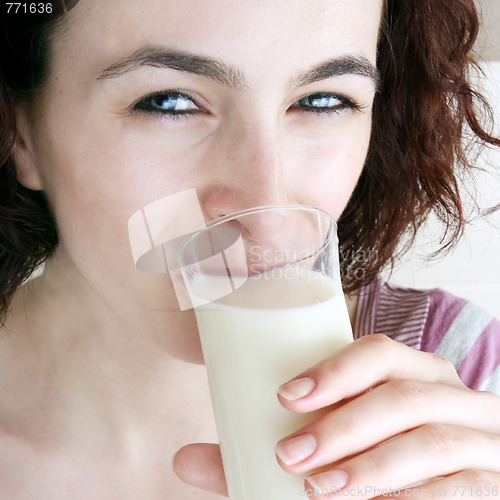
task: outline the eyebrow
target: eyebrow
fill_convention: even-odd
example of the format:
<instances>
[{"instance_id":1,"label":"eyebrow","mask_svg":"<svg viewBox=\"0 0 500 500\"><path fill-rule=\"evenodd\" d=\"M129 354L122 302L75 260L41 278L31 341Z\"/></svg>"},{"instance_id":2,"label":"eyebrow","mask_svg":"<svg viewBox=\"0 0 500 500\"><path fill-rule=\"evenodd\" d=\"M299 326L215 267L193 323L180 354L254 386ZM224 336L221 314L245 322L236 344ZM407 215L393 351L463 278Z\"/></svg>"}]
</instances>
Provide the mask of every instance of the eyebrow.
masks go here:
<instances>
[{"instance_id":1,"label":"eyebrow","mask_svg":"<svg viewBox=\"0 0 500 500\"><path fill-rule=\"evenodd\" d=\"M355 75L366 77L373 81L376 89L380 87L380 74L377 68L367 58L360 56L342 56L326 62L300 75L295 86L300 87L307 85L336 76Z\"/></svg>"},{"instance_id":2,"label":"eyebrow","mask_svg":"<svg viewBox=\"0 0 500 500\"><path fill-rule=\"evenodd\" d=\"M150 47L138 50L129 56L109 66L98 76L97 80L102 80L120 77L125 74L143 67L151 67L176 70L190 73L214 80L239 91L246 86L243 74L237 69L218 60L196 55L182 51ZM364 76L372 80L377 89L380 82L380 77L377 68L366 58L359 56L340 56L323 63L309 71L303 73L292 83L291 87L300 87L335 76L352 75Z\"/></svg>"},{"instance_id":3,"label":"eyebrow","mask_svg":"<svg viewBox=\"0 0 500 500\"><path fill-rule=\"evenodd\" d=\"M171 69L196 74L219 82L232 88L242 88L244 85L244 78L242 74L234 68L214 59L206 58L181 51L155 48L144 48L135 52L129 56L111 65L102 72L98 78L100 80L119 77L131 71L147 66L158 68Z\"/></svg>"}]
</instances>

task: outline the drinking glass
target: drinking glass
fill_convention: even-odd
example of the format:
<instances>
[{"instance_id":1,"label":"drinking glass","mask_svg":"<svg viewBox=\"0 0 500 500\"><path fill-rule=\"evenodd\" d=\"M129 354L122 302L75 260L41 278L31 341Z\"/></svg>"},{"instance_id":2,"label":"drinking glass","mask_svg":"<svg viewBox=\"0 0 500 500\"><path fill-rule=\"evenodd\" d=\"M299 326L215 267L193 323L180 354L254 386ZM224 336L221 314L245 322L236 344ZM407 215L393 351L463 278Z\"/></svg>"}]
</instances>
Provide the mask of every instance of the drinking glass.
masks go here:
<instances>
[{"instance_id":1,"label":"drinking glass","mask_svg":"<svg viewBox=\"0 0 500 500\"><path fill-rule=\"evenodd\" d=\"M302 415L292 413L281 406L275 394L279 386L352 340L351 326L341 285L336 222L330 215L316 208L298 205L253 208L214 220L205 228L192 234L180 247L179 264L197 319L230 498L234 500L291 500L304 496L304 476L294 476L281 470L273 449L278 441L318 416L318 412Z\"/></svg>"}]
</instances>

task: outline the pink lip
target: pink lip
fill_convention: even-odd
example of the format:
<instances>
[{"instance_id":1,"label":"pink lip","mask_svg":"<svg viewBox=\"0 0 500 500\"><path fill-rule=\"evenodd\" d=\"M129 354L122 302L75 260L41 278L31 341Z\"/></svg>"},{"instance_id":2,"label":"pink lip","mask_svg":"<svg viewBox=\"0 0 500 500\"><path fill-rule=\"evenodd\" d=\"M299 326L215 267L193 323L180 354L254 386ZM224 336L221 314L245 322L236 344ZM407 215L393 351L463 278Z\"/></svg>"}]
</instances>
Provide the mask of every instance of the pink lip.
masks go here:
<instances>
[{"instance_id":1,"label":"pink lip","mask_svg":"<svg viewBox=\"0 0 500 500\"><path fill-rule=\"evenodd\" d=\"M249 268L233 267L229 268L227 267L221 268L223 267L214 268L216 267L200 269L199 272L206 275L221 276L244 277L250 277L264 273L276 268L276 266L265 267L261 267L256 265L249 265Z\"/></svg>"}]
</instances>

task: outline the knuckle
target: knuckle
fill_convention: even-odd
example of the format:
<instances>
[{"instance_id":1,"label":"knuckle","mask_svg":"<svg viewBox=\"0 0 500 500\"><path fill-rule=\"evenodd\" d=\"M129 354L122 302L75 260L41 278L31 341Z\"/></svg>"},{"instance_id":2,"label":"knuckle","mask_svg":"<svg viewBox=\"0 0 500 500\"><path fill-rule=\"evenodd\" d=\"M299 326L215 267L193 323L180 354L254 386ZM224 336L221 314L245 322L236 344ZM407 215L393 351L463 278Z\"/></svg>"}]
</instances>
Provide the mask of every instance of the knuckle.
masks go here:
<instances>
[{"instance_id":1,"label":"knuckle","mask_svg":"<svg viewBox=\"0 0 500 500\"><path fill-rule=\"evenodd\" d=\"M355 429L351 420L351 419L343 417L342 412L333 412L326 415L317 422L325 435L328 436L331 434L331 429L335 429L335 434L340 443L348 443L352 438Z\"/></svg>"},{"instance_id":2,"label":"knuckle","mask_svg":"<svg viewBox=\"0 0 500 500\"><path fill-rule=\"evenodd\" d=\"M457 428L442 424L432 423L424 425L420 429L420 433L426 447L430 448L439 454L450 455L456 454L463 446L464 437L460 433Z\"/></svg>"},{"instance_id":3,"label":"knuckle","mask_svg":"<svg viewBox=\"0 0 500 500\"><path fill-rule=\"evenodd\" d=\"M332 394L332 384L335 384L335 390L339 393L348 393L352 385L352 380L348 377L346 377L346 365L345 360L339 359L335 356L332 356L324 360L307 372L307 375L311 376L315 379L320 390L326 393Z\"/></svg>"},{"instance_id":4,"label":"knuckle","mask_svg":"<svg viewBox=\"0 0 500 500\"><path fill-rule=\"evenodd\" d=\"M448 359L442 356L435 353L431 353L431 355L437 363L441 365L441 371L445 373L456 373L456 371L455 367L452 362Z\"/></svg>"},{"instance_id":5,"label":"knuckle","mask_svg":"<svg viewBox=\"0 0 500 500\"><path fill-rule=\"evenodd\" d=\"M388 454L380 453L367 453L362 460L362 467L363 473L367 477L371 477L375 478L386 477L388 473L391 469L391 464L389 459Z\"/></svg>"},{"instance_id":6,"label":"knuckle","mask_svg":"<svg viewBox=\"0 0 500 500\"><path fill-rule=\"evenodd\" d=\"M342 380L342 374L344 370L343 364L335 358L331 357L324 361L319 367L320 375L326 375L329 379L338 380Z\"/></svg>"},{"instance_id":7,"label":"knuckle","mask_svg":"<svg viewBox=\"0 0 500 500\"><path fill-rule=\"evenodd\" d=\"M438 379L447 380L458 386L465 387L460 378L457 372L455 365L448 359L444 357L434 353L429 353L433 358L437 368L438 375Z\"/></svg>"},{"instance_id":8,"label":"knuckle","mask_svg":"<svg viewBox=\"0 0 500 500\"><path fill-rule=\"evenodd\" d=\"M427 400L427 393L422 383L417 381L409 380L392 380L386 383L388 389L391 390L394 396L406 405L410 406L413 409L420 409L426 406Z\"/></svg>"},{"instance_id":9,"label":"knuckle","mask_svg":"<svg viewBox=\"0 0 500 500\"><path fill-rule=\"evenodd\" d=\"M377 333L375 334L367 335L356 341L364 345L366 344L365 348L370 351L371 355L374 359L380 360L382 366L385 372L390 373L400 362L402 349L408 349L404 345L393 340L384 334Z\"/></svg>"},{"instance_id":10,"label":"knuckle","mask_svg":"<svg viewBox=\"0 0 500 500\"><path fill-rule=\"evenodd\" d=\"M362 343L366 343L372 346L381 346L382 349L384 349L388 346L394 343L387 335L378 333L374 333L376 334L367 335L360 338L357 342Z\"/></svg>"}]
</instances>

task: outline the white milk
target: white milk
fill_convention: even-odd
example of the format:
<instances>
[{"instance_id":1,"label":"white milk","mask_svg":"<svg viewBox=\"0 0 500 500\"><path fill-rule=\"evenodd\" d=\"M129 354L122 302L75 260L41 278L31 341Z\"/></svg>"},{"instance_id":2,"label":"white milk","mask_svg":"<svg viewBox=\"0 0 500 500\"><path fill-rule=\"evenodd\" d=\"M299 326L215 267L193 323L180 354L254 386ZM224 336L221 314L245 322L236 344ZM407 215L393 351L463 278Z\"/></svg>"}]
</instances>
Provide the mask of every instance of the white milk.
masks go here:
<instances>
[{"instance_id":1,"label":"white milk","mask_svg":"<svg viewBox=\"0 0 500 500\"><path fill-rule=\"evenodd\" d=\"M316 273L302 273L292 279L283 278L271 281L266 276L248 280L243 287L224 299L225 304L213 303L197 308L196 313L202 344L230 496L231 500L291 500L304 497L304 476L293 476L283 471L276 461L274 447L278 441L314 418L314 414L298 415L284 409L277 400L276 392L279 386L352 340L352 333L343 294L334 295L333 283ZM229 305L241 302L249 306L244 308Z\"/></svg>"}]
</instances>

